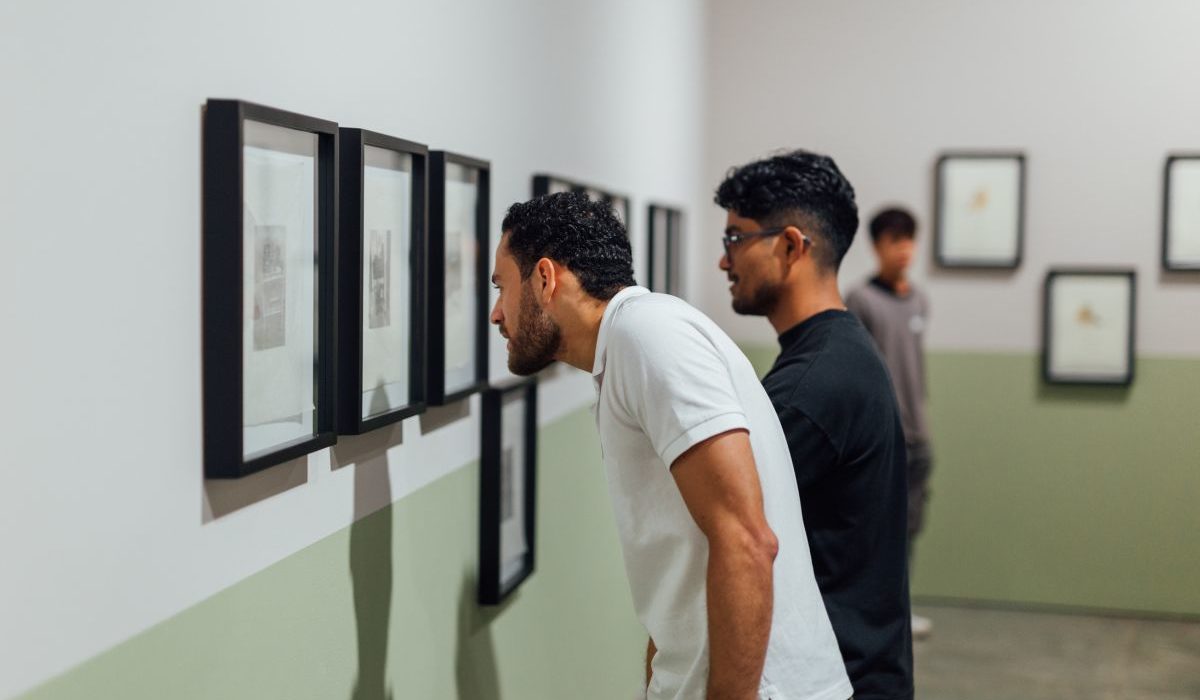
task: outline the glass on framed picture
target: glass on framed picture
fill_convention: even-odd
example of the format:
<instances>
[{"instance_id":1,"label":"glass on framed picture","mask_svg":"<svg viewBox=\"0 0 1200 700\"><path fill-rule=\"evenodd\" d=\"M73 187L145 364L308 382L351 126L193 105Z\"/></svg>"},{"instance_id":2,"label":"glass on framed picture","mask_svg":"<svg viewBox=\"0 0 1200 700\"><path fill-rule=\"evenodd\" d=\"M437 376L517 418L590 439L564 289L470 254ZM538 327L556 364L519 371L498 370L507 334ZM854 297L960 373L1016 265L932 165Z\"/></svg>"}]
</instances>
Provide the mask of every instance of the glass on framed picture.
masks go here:
<instances>
[{"instance_id":1,"label":"glass on framed picture","mask_svg":"<svg viewBox=\"0 0 1200 700\"><path fill-rule=\"evenodd\" d=\"M1164 227L1163 236L1163 263L1165 270L1200 271L1200 155L1175 155L1168 158L1166 167Z\"/></svg>"},{"instance_id":2,"label":"glass on framed picture","mask_svg":"<svg viewBox=\"0 0 1200 700\"><path fill-rule=\"evenodd\" d=\"M410 154L369 145L363 145L362 271L362 387L361 418L366 419L409 405L412 401L409 374L410 350L410 273L412 265L412 220L413 162Z\"/></svg>"},{"instance_id":3,"label":"glass on framed picture","mask_svg":"<svg viewBox=\"0 0 1200 700\"><path fill-rule=\"evenodd\" d=\"M445 312L444 367L444 393L450 394L476 385L476 364L478 297L477 263L479 254L477 225L478 217L480 172L476 169L448 161L445 166L445 233L444 308Z\"/></svg>"},{"instance_id":4,"label":"glass on framed picture","mask_svg":"<svg viewBox=\"0 0 1200 700\"><path fill-rule=\"evenodd\" d=\"M1012 268L1019 265L1022 249L1023 174L1024 160L1021 155L955 154L939 158L937 173L937 195L938 201L935 251L939 264L948 267L979 267Z\"/></svg>"},{"instance_id":5,"label":"glass on framed picture","mask_svg":"<svg viewBox=\"0 0 1200 700\"><path fill-rule=\"evenodd\" d=\"M501 437L500 532L500 587L505 588L522 573L529 548L526 536L526 507L525 478L527 459L525 440L527 428L527 405L524 392L511 392L502 398Z\"/></svg>"},{"instance_id":6,"label":"glass on framed picture","mask_svg":"<svg viewBox=\"0 0 1200 700\"><path fill-rule=\"evenodd\" d=\"M1132 380L1134 359L1133 355L1135 280L1135 272L1125 271L1053 270L1047 275L1045 294L1045 331L1044 368L1047 381L1058 383L1106 384L1127 384Z\"/></svg>"},{"instance_id":7,"label":"glass on framed picture","mask_svg":"<svg viewBox=\"0 0 1200 700\"><path fill-rule=\"evenodd\" d=\"M243 459L315 434L318 290L316 202L317 135L247 119L244 124L243 147Z\"/></svg>"}]
</instances>

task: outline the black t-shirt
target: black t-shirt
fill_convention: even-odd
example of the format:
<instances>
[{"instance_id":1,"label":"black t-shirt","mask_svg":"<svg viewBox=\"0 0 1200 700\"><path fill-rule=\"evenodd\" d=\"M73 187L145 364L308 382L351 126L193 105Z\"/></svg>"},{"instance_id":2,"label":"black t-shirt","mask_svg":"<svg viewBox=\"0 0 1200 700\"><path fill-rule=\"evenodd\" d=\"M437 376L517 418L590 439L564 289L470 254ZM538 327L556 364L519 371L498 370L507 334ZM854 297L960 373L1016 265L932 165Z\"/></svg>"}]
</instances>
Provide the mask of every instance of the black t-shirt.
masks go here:
<instances>
[{"instance_id":1,"label":"black t-shirt","mask_svg":"<svg viewBox=\"0 0 1200 700\"><path fill-rule=\"evenodd\" d=\"M779 415L793 460L815 575L858 700L909 700L913 695L911 624L906 548L907 486L905 443L890 377L868 333L852 313L827 310L808 319L780 335L781 353L763 383Z\"/></svg>"}]
</instances>

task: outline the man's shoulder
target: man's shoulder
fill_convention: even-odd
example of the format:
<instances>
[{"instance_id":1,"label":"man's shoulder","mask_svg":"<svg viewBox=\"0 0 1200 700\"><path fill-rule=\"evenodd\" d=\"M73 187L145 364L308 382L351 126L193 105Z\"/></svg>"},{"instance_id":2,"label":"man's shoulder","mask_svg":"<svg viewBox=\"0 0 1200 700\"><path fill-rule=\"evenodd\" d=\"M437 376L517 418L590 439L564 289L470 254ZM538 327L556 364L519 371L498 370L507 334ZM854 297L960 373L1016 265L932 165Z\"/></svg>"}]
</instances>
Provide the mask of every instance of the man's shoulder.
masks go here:
<instances>
[{"instance_id":1,"label":"man's shoulder","mask_svg":"<svg viewBox=\"0 0 1200 700\"><path fill-rule=\"evenodd\" d=\"M783 354L763 382L776 408L785 407L812 415L819 414L821 407L832 401L853 401L874 391L880 381L889 381L886 369L867 331L857 319L848 316L831 325L818 341L798 352Z\"/></svg>"}]
</instances>

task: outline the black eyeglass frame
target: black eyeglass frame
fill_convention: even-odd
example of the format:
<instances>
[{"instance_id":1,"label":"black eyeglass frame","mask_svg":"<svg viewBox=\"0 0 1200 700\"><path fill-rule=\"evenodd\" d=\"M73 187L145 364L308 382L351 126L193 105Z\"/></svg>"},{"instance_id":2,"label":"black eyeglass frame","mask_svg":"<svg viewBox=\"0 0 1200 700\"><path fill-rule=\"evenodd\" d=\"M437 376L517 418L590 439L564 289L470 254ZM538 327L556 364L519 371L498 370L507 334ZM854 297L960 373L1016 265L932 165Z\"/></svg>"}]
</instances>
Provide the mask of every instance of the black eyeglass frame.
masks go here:
<instances>
[{"instance_id":1,"label":"black eyeglass frame","mask_svg":"<svg viewBox=\"0 0 1200 700\"><path fill-rule=\"evenodd\" d=\"M794 227L789 225L781 227L754 232L744 233L729 233L728 229L721 239L726 257L730 255L732 246L738 244L747 239L777 235L781 234L789 228ZM801 232L801 237L804 242L809 245L813 245L813 241L806 235Z\"/></svg>"}]
</instances>

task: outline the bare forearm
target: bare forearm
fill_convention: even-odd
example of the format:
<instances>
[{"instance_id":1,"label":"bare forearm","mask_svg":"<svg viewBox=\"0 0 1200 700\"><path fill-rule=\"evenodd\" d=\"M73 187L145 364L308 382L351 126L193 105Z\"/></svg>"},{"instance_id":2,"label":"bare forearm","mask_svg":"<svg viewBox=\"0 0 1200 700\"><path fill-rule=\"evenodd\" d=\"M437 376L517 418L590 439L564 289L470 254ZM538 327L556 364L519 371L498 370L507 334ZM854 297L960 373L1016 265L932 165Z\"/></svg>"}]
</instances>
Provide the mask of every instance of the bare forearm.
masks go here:
<instances>
[{"instance_id":1,"label":"bare forearm","mask_svg":"<svg viewBox=\"0 0 1200 700\"><path fill-rule=\"evenodd\" d=\"M773 562L775 553L773 543L735 540L722 543L710 542L707 582L708 627L711 659L707 695L708 700L752 700L756 698L765 660L770 631L773 605Z\"/></svg>"}]
</instances>

